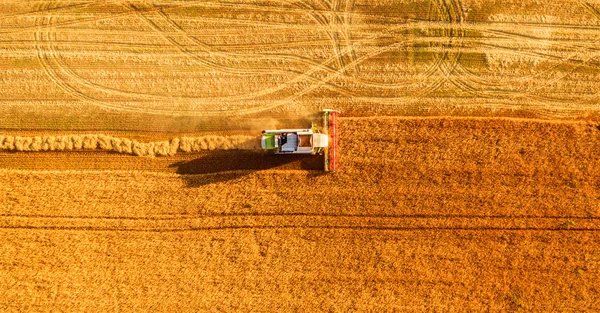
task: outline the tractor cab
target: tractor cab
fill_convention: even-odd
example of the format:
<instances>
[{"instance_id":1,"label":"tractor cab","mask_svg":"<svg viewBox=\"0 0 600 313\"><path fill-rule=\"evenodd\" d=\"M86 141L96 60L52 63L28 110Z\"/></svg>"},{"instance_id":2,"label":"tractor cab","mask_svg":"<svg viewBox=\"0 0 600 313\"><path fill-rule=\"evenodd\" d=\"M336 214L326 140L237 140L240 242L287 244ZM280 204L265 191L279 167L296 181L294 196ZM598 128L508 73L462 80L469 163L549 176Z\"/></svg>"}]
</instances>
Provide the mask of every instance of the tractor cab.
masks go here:
<instances>
[{"instance_id":1,"label":"tractor cab","mask_svg":"<svg viewBox=\"0 0 600 313\"><path fill-rule=\"evenodd\" d=\"M311 129L283 129L281 130L263 130L262 135L261 144L263 149L268 150L274 150L274 154L286 154L290 153L295 154L319 154L323 148L327 147L328 143L328 137L325 135L320 133L316 133Z\"/></svg>"}]
</instances>

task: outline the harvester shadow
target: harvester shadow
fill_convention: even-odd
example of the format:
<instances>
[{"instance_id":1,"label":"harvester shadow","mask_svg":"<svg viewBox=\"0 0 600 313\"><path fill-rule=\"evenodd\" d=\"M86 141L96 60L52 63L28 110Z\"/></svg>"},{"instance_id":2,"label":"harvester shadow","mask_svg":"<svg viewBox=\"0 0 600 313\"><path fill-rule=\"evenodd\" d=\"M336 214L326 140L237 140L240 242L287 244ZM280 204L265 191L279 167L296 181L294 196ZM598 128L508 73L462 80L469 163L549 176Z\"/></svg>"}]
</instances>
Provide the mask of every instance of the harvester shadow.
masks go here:
<instances>
[{"instance_id":1,"label":"harvester shadow","mask_svg":"<svg viewBox=\"0 0 600 313\"><path fill-rule=\"evenodd\" d=\"M306 170L308 175L313 176L323 170L324 166L324 160L323 156L305 155L296 154L292 155L276 155L271 152L248 150L215 150L205 152L204 156L188 161L183 161L171 164L169 167L176 168L176 173L180 175L185 180L187 187L193 188L215 183L237 179L255 172L272 169L287 170Z\"/></svg>"}]
</instances>

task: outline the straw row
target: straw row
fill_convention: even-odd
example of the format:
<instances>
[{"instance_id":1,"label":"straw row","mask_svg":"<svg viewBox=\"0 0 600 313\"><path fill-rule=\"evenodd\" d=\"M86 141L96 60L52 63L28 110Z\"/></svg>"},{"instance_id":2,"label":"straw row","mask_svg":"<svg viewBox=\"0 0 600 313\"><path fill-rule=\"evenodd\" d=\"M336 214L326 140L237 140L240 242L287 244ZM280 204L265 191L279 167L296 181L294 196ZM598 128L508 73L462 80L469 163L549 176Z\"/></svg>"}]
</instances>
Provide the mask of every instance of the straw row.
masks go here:
<instances>
[{"instance_id":1,"label":"straw row","mask_svg":"<svg viewBox=\"0 0 600 313\"><path fill-rule=\"evenodd\" d=\"M17 136L0 136L0 150L13 151L63 151L86 150L101 150L141 156L160 156L173 155L179 152L197 152L207 150L260 149L260 142L256 137L239 135L227 136L207 136L174 138L169 141L149 142L140 142L126 138L122 138L99 134L86 134L84 135L44 136L27 137Z\"/></svg>"}]
</instances>

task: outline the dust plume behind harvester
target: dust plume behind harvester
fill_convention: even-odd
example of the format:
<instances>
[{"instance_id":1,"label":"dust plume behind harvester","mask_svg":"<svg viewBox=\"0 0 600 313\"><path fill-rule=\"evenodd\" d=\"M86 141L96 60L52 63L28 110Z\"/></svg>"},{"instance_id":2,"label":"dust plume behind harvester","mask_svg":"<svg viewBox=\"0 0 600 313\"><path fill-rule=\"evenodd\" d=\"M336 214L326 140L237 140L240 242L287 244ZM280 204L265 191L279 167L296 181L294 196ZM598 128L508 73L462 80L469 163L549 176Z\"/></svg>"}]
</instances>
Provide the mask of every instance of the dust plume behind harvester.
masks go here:
<instances>
[{"instance_id":1,"label":"dust plume behind harvester","mask_svg":"<svg viewBox=\"0 0 600 313\"><path fill-rule=\"evenodd\" d=\"M321 129L314 124L308 129L294 129L262 130L261 146L264 150L272 150L276 154L301 154L324 155L324 171L333 172L337 170L337 119L339 111L328 109L323 109L322 114L323 125Z\"/></svg>"}]
</instances>

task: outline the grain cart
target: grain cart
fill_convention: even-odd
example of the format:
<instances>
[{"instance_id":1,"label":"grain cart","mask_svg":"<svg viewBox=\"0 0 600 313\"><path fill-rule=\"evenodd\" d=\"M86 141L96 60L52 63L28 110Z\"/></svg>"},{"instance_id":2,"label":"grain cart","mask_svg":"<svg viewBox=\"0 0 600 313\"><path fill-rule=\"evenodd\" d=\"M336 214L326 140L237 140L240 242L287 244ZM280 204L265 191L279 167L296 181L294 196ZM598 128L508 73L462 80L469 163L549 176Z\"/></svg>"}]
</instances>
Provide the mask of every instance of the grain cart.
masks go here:
<instances>
[{"instance_id":1,"label":"grain cart","mask_svg":"<svg viewBox=\"0 0 600 313\"><path fill-rule=\"evenodd\" d=\"M325 160L324 165L325 171L337 171L337 135L336 131L338 111L327 109L322 111L323 115L323 127L322 132L314 123L311 129L294 129L262 130L261 147L266 150L271 150L276 154L301 154L324 155Z\"/></svg>"}]
</instances>

